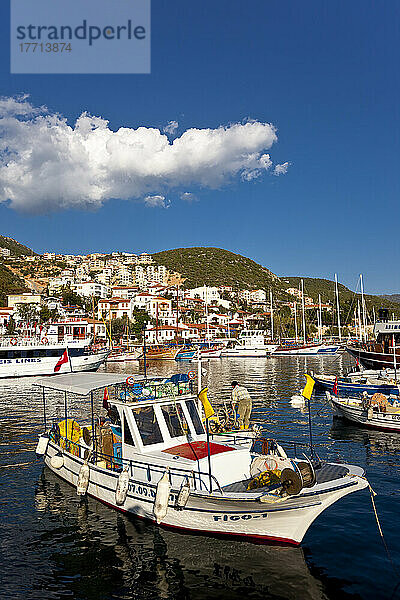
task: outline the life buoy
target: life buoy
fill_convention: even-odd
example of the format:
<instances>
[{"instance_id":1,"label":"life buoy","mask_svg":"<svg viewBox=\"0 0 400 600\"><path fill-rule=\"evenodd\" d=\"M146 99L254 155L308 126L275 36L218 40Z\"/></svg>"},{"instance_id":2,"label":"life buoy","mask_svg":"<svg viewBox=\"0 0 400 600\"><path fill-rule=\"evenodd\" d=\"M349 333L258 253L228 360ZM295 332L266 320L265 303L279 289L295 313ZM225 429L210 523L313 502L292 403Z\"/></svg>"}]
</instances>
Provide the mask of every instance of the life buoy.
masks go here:
<instances>
[{"instance_id":1,"label":"life buoy","mask_svg":"<svg viewBox=\"0 0 400 600\"><path fill-rule=\"evenodd\" d=\"M13 346L17 344L18 342L17 338L13 338L10 340L10 344Z\"/></svg>"},{"instance_id":2,"label":"life buoy","mask_svg":"<svg viewBox=\"0 0 400 600\"><path fill-rule=\"evenodd\" d=\"M41 340L41 343L44 344L48 344L49 342L48 338L47 337L43 337Z\"/></svg>"}]
</instances>

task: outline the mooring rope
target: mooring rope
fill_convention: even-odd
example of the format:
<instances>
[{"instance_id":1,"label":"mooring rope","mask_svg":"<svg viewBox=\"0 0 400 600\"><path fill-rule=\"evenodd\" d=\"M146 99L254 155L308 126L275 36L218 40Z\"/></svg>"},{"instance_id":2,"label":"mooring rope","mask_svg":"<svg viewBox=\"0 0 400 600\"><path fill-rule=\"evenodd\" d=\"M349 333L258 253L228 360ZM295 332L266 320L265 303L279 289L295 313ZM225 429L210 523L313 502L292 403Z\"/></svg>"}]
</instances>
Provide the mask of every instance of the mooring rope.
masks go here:
<instances>
[{"instance_id":1,"label":"mooring rope","mask_svg":"<svg viewBox=\"0 0 400 600\"><path fill-rule=\"evenodd\" d=\"M376 521L378 529L380 535L388 558L392 566L394 572L396 576L400 582L400 572L397 567L392 558L392 556L384 536L377 511L375 502L374 498L377 494L373 489L366 477L358 475L351 475L357 478L364 479L367 483L370 493L371 501Z\"/></svg>"}]
</instances>

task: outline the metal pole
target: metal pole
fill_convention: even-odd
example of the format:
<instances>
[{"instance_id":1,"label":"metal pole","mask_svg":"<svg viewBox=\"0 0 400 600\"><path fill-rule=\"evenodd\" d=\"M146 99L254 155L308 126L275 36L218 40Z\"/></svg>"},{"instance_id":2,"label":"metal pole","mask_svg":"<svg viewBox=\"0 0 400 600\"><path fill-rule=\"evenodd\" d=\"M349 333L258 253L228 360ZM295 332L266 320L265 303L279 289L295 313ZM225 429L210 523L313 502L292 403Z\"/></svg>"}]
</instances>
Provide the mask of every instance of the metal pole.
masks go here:
<instances>
[{"instance_id":1,"label":"metal pole","mask_svg":"<svg viewBox=\"0 0 400 600\"><path fill-rule=\"evenodd\" d=\"M210 446L209 431L209 427L208 418L206 418L206 425L207 445L208 466L209 468L209 486L210 494L212 491L212 482L211 463Z\"/></svg>"},{"instance_id":2,"label":"metal pole","mask_svg":"<svg viewBox=\"0 0 400 600\"><path fill-rule=\"evenodd\" d=\"M397 366L396 347L395 336L393 333L393 341L392 343L393 347L394 363L394 367L395 381L397 381Z\"/></svg>"},{"instance_id":3,"label":"metal pole","mask_svg":"<svg viewBox=\"0 0 400 600\"><path fill-rule=\"evenodd\" d=\"M198 361L197 368L197 394L199 395L200 392L202 388L202 376L201 355L201 350L199 346L198 350L197 361ZM202 410L203 406L201 401L202 400L198 399L198 409L200 416L201 419L202 417Z\"/></svg>"},{"instance_id":4,"label":"metal pole","mask_svg":"<svg viewBox=\"0 0 400 600\"><path fill-rule=\"evenodd\" d=\"M298 342L298 335L297 318L297 304L294 300L294 317L295 335L295 341Z\"/></svg>"},{"instance_id":5,"label":"metal pole","mask_svg":"<svg viewBox=\"0 0 400 600\"><path fill-rule=\"evenodd\" d=\"M64 409L65 429L65 439L66 437L65 445L65 449L68 450L67 445L68 435L67 416L67 392L64 392Z\"/></svg>"},{"instance_id":6,"label":"metal pole","mask_svg":"<svg viewBox=\"0 0 400 600\"><path fill-rule=\"evenodd\" d=\"M308 401L308 410L309 424L309 428L310 446L311 458L313 458L314 451L313 450L312 428L311 413L311 403L310 405L311 400L309 398Z\"/></svg>"},{"instance_id":7,"label":"metal pole","mask_svg":"<svg viewBox=\"0 0 400 600\"><path fill-rule=\"evenodd\" d=\"M146 354L146 334L145 336L146 330L146 323L144 323L143 328L143 348L144 366L144 376L146 380L147 378L147 373Z\"/></svg>"},{"instance_id":8,"label":"metal pole","mask_svg":"<svg viewBox=\"0 0 400 600\"><path fill-rule=\"evenodd\" d=\"M94 407L93 390L91 393L91 412L92 432L92 437L93 455L94 463L98 462L97 461L97 457L96 456L97 452L96 433L95 427L94 412Z\"/></svg>"}]
</instances>

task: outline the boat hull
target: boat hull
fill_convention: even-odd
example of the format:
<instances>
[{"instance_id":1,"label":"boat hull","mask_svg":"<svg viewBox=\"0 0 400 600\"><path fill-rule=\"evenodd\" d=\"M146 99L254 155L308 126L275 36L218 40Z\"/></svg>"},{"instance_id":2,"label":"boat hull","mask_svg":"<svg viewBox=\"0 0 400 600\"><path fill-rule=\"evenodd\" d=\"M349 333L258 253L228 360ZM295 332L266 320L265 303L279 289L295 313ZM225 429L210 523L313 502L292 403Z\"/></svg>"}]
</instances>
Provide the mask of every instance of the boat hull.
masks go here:
<instances>
[{"instance_id":1,"label":"boat hull","mask_svg":"<svg viewBox=\"0 0 400 600\"><path fill-rule=\"evenodd\" d=\"M346 420L361 426L379 430L400 433L400 411L396 414L378 412L374 411L371 418L368 418L368 410L361 407L350 405L340 401L335 396L329 395L329 400L337 415L346 419Z\"/></svg>"},{"instance_id":2,"label":"boat hull","mask_svg":"<svg viewBox=\"0 0 400 600\"><path fill-rule=\"evenodd\" d=\"M390 384L378 384L380 385L368 384L354 383L338 381L337 383L338 387L339 395L362 394L365 390L368 394L381 393L387 395L399 395L399 391L398 387ZM320 378L314 376L314 379L317 385L321 388L328 391L333 392L333 388L335 384L335 378L328 379Z\"/></svg>"},{"instance_id":3,"label":"boat hull","mask_svg":"<svg viewBox=\"0 0 400 600\"><path fill-rule=\"evenodd\" d=\"M61 365L58 371L54 371L56 366L65 349L65 346L59 348L59 354L55 356L48 356L32 358L17 358L0 360L0 378L12 378L32 376L61 374L72 372L95 371L105 362L109 353L109 350L100 351L95 353L79 356L72 356L69 361Z\"/></svg>"},{"instance_id":4,"label":"boat hull","mask_svg":"<svg viewBox=\"0 0 400 600\"><path fill-rule=\"evenodd\" d=\"M347 352L357 360L364 366L370 369L378 370L383 368L390 369L398 368L400 365L400 356L399 352L396 352L396 364L395 366L393 353L389 353L375 352L355 347L346 347Z\"/></svg>"},{"instance_id":5,"label":"boat hull","mask_svg":"<svg viewBox=\"0 0 400 600\"><path fill-rule=\"evenodd\" d=\"M176 503L179 490L171 490L168 502L167 514L162 520L162 526L172 529L207 535L240 538L259 543L274 543L299 545L312 522L329 506L345 495L366 487L366 482L360 477L346 476L334 487L326 485L318 486L318 491L307 490L304 494L291 497L283 503L266 504L254 499L233 499L225 495L196 491L191 492L187 505L183 509L177 510ZM91 464L87 493L111 507L147 520L155 522L153 511L156 487L154 483L130 477L127 496L123 504L118 507L115 494L119 473ZM84 460L62 450L50 440L45 455L45 463L51 470L73 486L77 486L79 472ZM63 465L59 468L54 468L51 463L51 457L61 453L63 457ZM359 476L364 472L358 468Z\"/></svg>"},{"instance_id":6,"label":"boat hull","mask_svg":"<svg viewBox=\"0 0 400 600\"><path fill-rule=\"evenodd\" d=\"M341 350L340 346L334 345L330 346L326 345L317 344L315 345L303 345L305 346L291 348L291 347L286 348L280 347L273 352L272 356L317 356L330 356L338 354Z\"/></svg>"}]
</instances>

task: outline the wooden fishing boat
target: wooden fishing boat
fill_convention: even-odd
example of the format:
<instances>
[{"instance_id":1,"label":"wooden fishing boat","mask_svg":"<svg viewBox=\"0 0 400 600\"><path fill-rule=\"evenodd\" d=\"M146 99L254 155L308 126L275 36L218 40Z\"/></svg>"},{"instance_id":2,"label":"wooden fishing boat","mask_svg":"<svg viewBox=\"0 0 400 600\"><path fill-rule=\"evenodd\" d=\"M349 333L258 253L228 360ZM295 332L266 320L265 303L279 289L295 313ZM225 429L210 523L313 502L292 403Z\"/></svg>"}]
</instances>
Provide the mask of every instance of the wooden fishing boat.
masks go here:
<instances>
[{"instance_id":1,"label":"wooden fishing boat","mask_svg":"<svg viewBox=\"0 0 400 600\"><path fill-rule=\"evenodd\" d=\"M327 391L326 395L337 416L342 417L351 422L369 428L400 433L400 404L398 400L391 402L382 393L374 394L372 397L366 396L359 398L352 397L344 398L336 396Z\"/></svg>"},{"instance_id":2,"label":"wooden fishing boat","mask_svg":"<svg viewBox=\"0 0 400 600\"><path fill-rule=\"evenodd\" d=\"M46 408L46 389L64 392L64 421L49 425L49 413L45 411L45 432L40 436L36 452L44 457L45 465L76 488L79 495L87 494L114 508L175 530L244 539L261 543L269 542L298 545L312 523L327 507L348 494L365 488L367 484L362 468L354 466L288 456L281 446L273 440L268 440L261 452L255 452L249 446L226 440L216 442L208 438L201 418L197 397L191 390L189 381L182 388L179 380L169 383L132 377L127 379L134 385L127 387L124 376L103 373L66 376L39 379L36 384L43 388L44 407ZM69 411L68 393L74 394L74 407L77 395L87 399L90 416L87 422L75 420ZM97 398L101 398L105 387L109 390L106 405L108 420L101 419L101 410L96 412ZM135 386L135 400L127 392Z\"/></svg>"},{"instance_id":3,"label":"wooden fishing boat","mask_svg":"<svg viewBox=\"0 0 400 600\"><path fill-rule=\"evenodd\" d=\"M356 360L368 369L392 369L396 370L400 363L400 321L385 321L381 322L377 322L374 327L375 340L346 346L347 352L353 356Z\"/></svg>"},{"instance_id":4,"label":"wooden fishing boat","mask_svg":"<svg viewBox=\"0 0 400 600\"><path fill-rule=\"evenodd\" d=\"M146 346L146 356L147 360L175 360L182 348L182 346L168 345L153 345L149 346Z\"/></svg>"}]
</instances>

